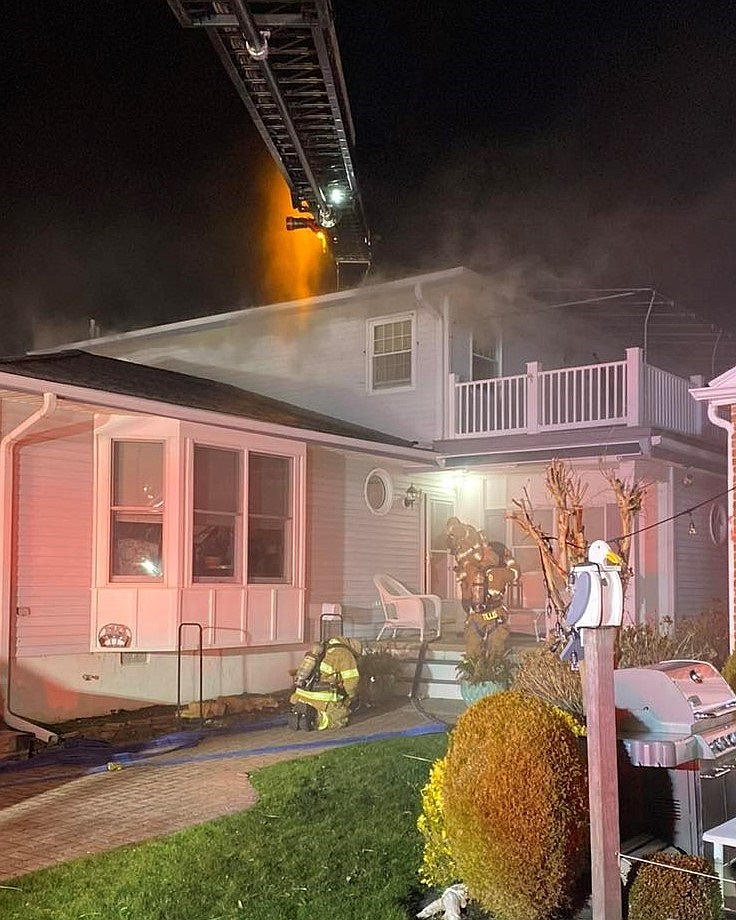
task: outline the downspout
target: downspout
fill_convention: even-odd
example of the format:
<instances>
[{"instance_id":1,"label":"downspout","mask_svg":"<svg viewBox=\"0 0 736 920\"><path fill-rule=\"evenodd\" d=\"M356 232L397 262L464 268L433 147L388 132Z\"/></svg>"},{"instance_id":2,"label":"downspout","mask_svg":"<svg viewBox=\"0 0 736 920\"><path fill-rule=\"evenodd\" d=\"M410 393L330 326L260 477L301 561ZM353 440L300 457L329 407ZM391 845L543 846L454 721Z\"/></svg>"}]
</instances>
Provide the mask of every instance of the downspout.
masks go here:
<instances>
[{"instance_id":1,"label":"downspout","mask_svg":"<svg viewBox=\"0 0 736 920\"><path fill-rule=\"evenodd\" d=\"M12 619L15 614L12 604L13 574L13 534L15 514L14 487L14 462L16 445L42 420L54 414L57 404L56 394L45 392L41 407L7 434L0 441L0 481L3 490L2 521L0 528L0 563L2 567L2 584L0 595L2 602L0 609L0 665L4 665L5 680L3 690L3 719L10 728L33 734L44 743L52 743L58 740L57 735L11 711L11 670L14 657Z\"/></svg>"},{"instance_id":2,"label":"downspout","mask_svg":"<svg viewBox=\"0 0 736 920\"><path fill-rule=\"evenodd\" d=\"M736 642L736 626L734 622L735 608L735 601L734 580L736 569L734 562L734 553L736 549L734 542L734 517L733 513L734 503L734 460L733 451L734 423L718 414L718 406L713 402L709 402L707 410L708 419L716 426L726 430L728 437L728 472L728 516L727 514L729 542L728 564L729 580L729 650L733 653Z\"/></svg>"}]
</instances>

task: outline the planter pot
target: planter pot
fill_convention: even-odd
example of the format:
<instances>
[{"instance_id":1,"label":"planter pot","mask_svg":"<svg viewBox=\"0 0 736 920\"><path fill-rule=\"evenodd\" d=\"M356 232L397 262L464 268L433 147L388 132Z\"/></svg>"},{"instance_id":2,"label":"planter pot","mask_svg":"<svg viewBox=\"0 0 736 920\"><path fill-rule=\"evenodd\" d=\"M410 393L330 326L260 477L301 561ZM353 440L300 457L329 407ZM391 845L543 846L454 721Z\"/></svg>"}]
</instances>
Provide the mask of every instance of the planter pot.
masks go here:
<instances>
[{"instance_id":1,"label":"planter pot","mask_svg":"<svg viewBox=\"0 0 736 920\"><path fill-rule=\"evenodd\" d=\"M463 700L469 705L486 696L504 691L506 687L502 682L488 682L472 683L461 679L460 684L460 689Z\"/></svg>"}]
</instances>

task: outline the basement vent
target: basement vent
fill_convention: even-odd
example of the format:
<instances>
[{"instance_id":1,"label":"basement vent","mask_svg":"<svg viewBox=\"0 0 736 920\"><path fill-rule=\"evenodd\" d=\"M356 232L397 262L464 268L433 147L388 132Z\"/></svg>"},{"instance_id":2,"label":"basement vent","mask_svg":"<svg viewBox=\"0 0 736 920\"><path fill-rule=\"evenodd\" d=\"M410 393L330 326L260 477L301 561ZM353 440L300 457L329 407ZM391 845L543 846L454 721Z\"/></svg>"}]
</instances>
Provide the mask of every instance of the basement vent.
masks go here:
<instances>
[{"instance_id":1,"label":"basement vent","mask_svg":"<svg viewBox=\"0 0 736 920\"><path fill-rule=\"evenodd\" d=\"M131 652L127 653L120 653L120 661L122 666L145 665L149 663L149 654L144 652Z\"/></svg>"}]
</instances>

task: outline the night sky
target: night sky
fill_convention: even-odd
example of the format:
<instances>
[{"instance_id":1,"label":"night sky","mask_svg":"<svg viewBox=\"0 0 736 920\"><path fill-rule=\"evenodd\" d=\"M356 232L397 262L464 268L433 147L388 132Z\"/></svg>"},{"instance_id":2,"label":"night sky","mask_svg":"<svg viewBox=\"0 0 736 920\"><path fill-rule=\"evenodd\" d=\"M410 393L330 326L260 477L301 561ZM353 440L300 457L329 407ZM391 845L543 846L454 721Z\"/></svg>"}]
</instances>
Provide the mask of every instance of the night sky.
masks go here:
<instances>
[{"instance_id":1,"label":"night sky","mask_svg":"<svg viewBox=\"0 0 736 920\"><path fill-rule=\"evenodd\" d=\"M356 168L375 245L374 279L465 264L494 274L507 291L585 286L653 286L683 307L734 327L736 179L736 4L714 2L494 2L490 0L333 0L342 60L357 134ZM204 34L180 28L164 0L4 0L0 272L3 354L86 336L89 316L110 332L269 301L261 239L268 155Z\"/></svg>"}]
</instances>

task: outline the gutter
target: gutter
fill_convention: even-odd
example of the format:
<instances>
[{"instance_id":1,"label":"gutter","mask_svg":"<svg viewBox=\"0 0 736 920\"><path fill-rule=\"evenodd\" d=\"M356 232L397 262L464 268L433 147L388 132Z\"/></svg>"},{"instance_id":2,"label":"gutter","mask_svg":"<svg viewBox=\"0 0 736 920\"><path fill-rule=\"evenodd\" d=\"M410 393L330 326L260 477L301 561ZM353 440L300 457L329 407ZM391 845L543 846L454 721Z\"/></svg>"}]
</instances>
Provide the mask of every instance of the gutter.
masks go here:
<instances>
[{"instance_id":1,"label":"gutter","mask_svg":"<svg viewBox=\"0 0 736 920\"><path fill-rule=\"evenodd\" d=\"M12 665L14 660L12 618L15 614L13 607L13 561L15 502L14 462L16 447L39 422L53 415L57 406L57 398L54 393L44 392L41 407L4 436L0 442L0 486L2 490L2 519L0 523L0 562L2 569L0 588L0 665L4 665L5 680L2 688L3 706L3 719L10 728L33 734L44 743L52 743L58 741L57 735L14 712L11 705Z\"/></svg>"},{"instance_id":2,"label":"gutter","mask_svg":"<svg viewBox=\"0 0 736 920\"><path fill-rule=\"evenodd\" d=\"M734 621L736 600L734 586L734 579L736 571L734 556L736 549L734 542L734 453L734 423L718 414L718 402L709 402L707 408L707 415L712 424L725 430L728 436L727 466L728 500L728 513L727 517L729 541L728 566L729 576L729 650L733 653L736 642L736 625Z\"/></svg>"}]
</instances>

